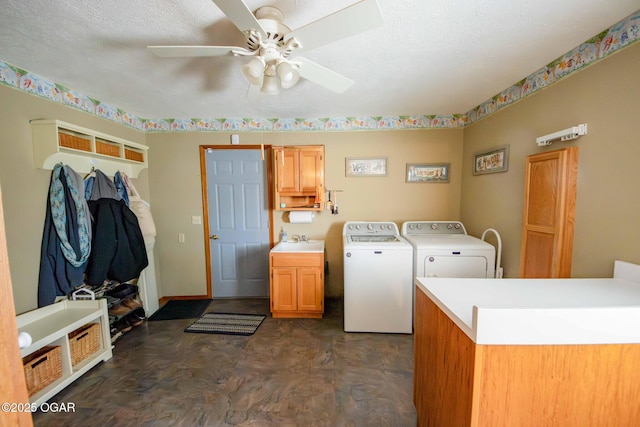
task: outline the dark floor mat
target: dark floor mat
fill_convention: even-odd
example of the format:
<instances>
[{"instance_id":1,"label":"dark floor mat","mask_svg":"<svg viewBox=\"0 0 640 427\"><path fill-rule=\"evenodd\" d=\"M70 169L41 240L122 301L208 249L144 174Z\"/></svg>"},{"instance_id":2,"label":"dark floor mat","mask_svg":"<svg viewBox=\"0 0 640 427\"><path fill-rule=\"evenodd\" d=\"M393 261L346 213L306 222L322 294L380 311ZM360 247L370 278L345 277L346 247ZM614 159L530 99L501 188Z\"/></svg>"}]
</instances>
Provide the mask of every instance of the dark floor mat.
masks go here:
<instances>
[{"instance_id":1,"label":"dark floor mat","mask_svg":"<svg viewBox=\"0 0 640 427\"><path fill-rule=\"evenodd\" d=\"M213 301L210 299L199 299L195 300L171 300L168 302L151 316L147 319L150 321L164 320L196 318L200 317L210 304Z\"/></svg>"}]
</instances>

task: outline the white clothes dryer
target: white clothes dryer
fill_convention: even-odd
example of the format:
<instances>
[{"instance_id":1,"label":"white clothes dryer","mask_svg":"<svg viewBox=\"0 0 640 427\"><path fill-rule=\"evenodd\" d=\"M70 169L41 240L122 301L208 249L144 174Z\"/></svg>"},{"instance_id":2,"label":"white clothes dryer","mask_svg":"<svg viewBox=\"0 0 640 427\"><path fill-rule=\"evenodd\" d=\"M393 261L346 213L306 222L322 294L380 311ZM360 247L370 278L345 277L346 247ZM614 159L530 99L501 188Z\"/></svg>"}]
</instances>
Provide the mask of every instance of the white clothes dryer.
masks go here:
<instances>
[{"instance_id":1,"label":"white clothes dryer","mask_svg":"<svg viewBox=\"0 0 640 427\"><path fill-rule=\"evenodd\" d=\"M350 221L345 223L343 228L344 270L344 332L412 333L413 289L412 265L413 261L413 247L400 235L397 225L392 222L370 222Z\"/></svg>"},{"instance_id":2,"label":"white clothes dryer","mask_svg":"<svg viewBox=\"0 0 640 427\"><path fill-rule=\"evenodd\" d=\"M402 235L414 247L413 268L413 277L485 278L495 278L496 251L494 246L481 239L468 235L463 224L457 221L409 221L402 224Z\"/></svg>"}]
</instances>

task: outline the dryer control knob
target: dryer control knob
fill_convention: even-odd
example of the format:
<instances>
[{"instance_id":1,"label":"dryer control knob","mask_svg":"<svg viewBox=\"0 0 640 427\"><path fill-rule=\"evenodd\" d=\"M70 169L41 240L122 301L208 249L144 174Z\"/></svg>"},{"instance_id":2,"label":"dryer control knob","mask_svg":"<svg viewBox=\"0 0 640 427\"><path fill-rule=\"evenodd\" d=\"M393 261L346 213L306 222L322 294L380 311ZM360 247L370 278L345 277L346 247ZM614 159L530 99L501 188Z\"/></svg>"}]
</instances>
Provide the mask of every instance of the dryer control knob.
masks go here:
<instances>
[{"instance_id":1,"label":"dryer control knob","mask_svg":"<svg viewBox=\"0 0 640 427\"><path fill-rule=\"evenodd\" d=\"M373 230L374 227L373 224L368 224L367 227L368 230Z\"/></svg>"},{"instance_id":2,"label":"dryer control knob","mask_svg":"<svg viewBox=\"0 0 640 427\"><path fill-rule=\"evenodd\" d=\"M438 228L438 224L434 223L432 224L431 225L431 229L433 230L437 230Z\"/></svg>"},{"instance_id":3,"label":"dryer control knob","mask_svg":"<svg viewBox=\"0 0 640 427\"><path fill-rule=\"evenodd\" d=\"M455 226L456 229L460 229L460 224L456 223Z\"/></svg>"},{"instance_id":4,"label":"dryer control knob","mask_svg":"<svg viewBox=\"0 0 640 427\"><path fill-rule=\"evenodd\" d=\"M453 227L453 225L452 224L448 224L447 227L447 229L452 229Z\"/></svg>"}]
</instances>

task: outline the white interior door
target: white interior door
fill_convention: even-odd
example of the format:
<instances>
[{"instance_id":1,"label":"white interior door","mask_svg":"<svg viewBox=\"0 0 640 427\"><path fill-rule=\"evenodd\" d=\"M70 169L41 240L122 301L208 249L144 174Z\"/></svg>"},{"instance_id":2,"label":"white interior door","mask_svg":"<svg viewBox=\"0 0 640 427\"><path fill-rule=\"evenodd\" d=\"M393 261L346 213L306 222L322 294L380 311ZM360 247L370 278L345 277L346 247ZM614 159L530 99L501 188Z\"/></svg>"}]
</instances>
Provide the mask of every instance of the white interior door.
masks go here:
<instances>
[{"instance_id":1,"label":"white interior door","mask_svg":"<svg viewBox=\"0 0 640 427\"><path fill-rule=\"evenodd\" d=\"M258 296L265 297L269 295L268 259L270 243L266 162L262 160L261 151L256 149L207 149L205 153L207 177L208 219L210 234L210 262L213 297L235 297Z\"/></svg>"}]
</instances>

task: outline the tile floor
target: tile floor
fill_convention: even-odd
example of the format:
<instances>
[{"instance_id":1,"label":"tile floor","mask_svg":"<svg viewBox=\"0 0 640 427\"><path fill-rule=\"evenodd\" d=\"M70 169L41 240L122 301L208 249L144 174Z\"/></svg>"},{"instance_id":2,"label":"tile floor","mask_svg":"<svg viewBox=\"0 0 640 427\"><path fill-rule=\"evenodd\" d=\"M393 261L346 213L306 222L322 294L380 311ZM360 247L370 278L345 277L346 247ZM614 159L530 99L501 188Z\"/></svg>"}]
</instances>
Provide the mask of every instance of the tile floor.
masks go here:
<instances>
[{"instance_id":1,"label":"tile floor","mask_svg":"<svg viewBox=\"0 0 640 427\"><path fill-rule=\"evenodd\" d=\"M413 335L395 334L344 333L341 300L328 300L324 319L274 319L269 315L253 336L195 334L182 332L194 319L145 322L117 341L112 359L97 366L53 398L50 402L75 403L76 413L34 413L35 426L278 426L395 426L416 426L416 413L412 401ZM219 299L212 302L207 311L268 314L268 299Z\"/></svg>"}]
</instances>

